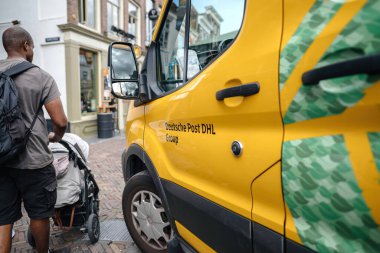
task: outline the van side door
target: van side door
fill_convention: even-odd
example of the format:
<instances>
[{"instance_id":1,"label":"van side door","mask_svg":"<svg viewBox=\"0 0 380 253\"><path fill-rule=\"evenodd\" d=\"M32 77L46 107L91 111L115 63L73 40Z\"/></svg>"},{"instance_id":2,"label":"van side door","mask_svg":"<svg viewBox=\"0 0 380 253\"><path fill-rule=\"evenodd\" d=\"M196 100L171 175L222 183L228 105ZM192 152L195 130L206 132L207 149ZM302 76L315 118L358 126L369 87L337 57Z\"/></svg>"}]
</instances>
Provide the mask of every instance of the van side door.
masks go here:
<instances>
[{"instance_id":1,"label":"van side door","mask_svg":"<svg viewBox=\"0 0 380 253\"><path fill-rule=\"evenodd\" d=\"M380 206L379 202L380 186L380 82L379 73L369 72L372 62L380 61L380 1L302 1L284 0L284 28L280 60L280 85L281 107L284 118L285 133L283 148L282 178L286 211L286 247L289 252L309 252L310 249L319 252L378 252L380 248Z\"/></svg>"}]
</instances>

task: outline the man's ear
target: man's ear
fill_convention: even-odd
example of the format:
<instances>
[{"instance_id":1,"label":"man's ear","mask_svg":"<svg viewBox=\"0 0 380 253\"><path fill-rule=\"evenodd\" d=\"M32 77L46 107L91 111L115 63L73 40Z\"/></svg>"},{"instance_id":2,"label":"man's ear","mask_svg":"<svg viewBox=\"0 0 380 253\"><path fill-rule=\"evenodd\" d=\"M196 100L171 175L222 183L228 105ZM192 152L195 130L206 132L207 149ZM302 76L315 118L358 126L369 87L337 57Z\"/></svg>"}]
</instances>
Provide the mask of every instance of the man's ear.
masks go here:
<instances>
[{"instance_id":1,"label":"man's ear","mask_svg":"<svg viewBox=\"0 0 380 253\"><path fill-rule=\"evenodd\" d=\"M23 44L23 50L26 51L27 51L29 44L26 40Z\"/></svg>"}]
</instances>

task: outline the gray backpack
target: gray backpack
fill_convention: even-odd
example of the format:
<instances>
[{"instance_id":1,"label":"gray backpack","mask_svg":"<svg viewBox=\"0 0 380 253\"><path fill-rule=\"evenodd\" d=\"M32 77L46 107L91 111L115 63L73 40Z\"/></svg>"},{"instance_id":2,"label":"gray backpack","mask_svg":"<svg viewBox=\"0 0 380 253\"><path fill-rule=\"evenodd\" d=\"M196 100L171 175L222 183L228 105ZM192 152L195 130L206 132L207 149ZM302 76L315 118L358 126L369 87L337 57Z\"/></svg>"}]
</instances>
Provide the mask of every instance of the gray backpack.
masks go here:
<instances>
[{"instance_id":1,"label":"gray backpack","mask_svg":"<svg viewBox=\"0 0 380 253\"><path fill-rule=\"evenodd\" d=\"M24 150L28 141L30 134L38 115L39 110L41 110L43 103L41 103L29 129L25 126L20 107L18 93L13 78L29 69L37 66L34 65L27 61L23 61L23 62L15 66L0 74L0 167L16 157L20 153Z\"/></svg>"}]
</instances>

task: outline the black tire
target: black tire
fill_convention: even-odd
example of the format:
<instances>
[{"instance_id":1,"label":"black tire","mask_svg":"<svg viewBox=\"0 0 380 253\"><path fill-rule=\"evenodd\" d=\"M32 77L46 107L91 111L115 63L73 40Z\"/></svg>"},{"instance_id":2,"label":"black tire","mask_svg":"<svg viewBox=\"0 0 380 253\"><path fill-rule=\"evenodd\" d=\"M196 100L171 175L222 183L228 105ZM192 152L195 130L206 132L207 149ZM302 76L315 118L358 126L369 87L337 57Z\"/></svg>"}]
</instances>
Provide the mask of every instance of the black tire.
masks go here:
<instances>
[{"instance_id":1,"label":"black tire","mask_svg":"<svg viewBox=\"0 0 380 253\"><path fill-rule=\"evenodd\" d=\"M90 240L92 244L95 244L97 242L98 242L100 235L100 224L99 219L97 215L93 213L93 214L90 215L88 219L87 224L88 235Z\"/></svg>"},{"instance_id":2,"label":"black tire","mask_svg":"<svg viewBox=\"0 0 380 253\"><path fill-rule=\"evenodd\" d=\"M27 241L31 247L32 246L34 249L36 246L35 241L33 236L32 233L31 229L32 228L28 227L27 234Z\"/></svg>"},{"instance_id":3,"label":"black tire","mask_svg":"<svg viewBox=\"0 0 380 253\"><path fill-rule=\"evenodd\" d=\"M126 225L134 241L141 250L146 253L160 253L167 252L167 242L173 237L173 233L165 212L163 208L161 200L156 190L153 182L150 176L145 172L140 172L129 179L123 191L122 202L123 213ZM148 225L153 227L154 221L152 220L159 218L165 226L162 230L160 235L161 237L155 240L153 239L149 239L148 233L144 235L144 226L141 228L138 220L133 214L137 215L137 210L136 203L142 203L138 201L139 197L144 198L144 194L148 197L143 201L152 201L149 203L154 203L157 216L151 218L147 215L144 222L153 222ZM134 200L135 205L131 206ZM136 228L140 227L140 231Z\"/></svg>"}]
</instances>

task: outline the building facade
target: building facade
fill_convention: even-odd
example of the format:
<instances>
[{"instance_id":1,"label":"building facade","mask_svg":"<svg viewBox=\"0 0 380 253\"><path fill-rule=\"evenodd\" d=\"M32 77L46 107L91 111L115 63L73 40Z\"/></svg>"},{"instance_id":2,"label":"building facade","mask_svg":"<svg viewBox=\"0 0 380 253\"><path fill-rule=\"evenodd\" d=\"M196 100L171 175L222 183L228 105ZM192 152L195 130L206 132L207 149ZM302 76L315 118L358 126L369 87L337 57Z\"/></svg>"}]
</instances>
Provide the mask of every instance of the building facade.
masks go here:
<instances>
[{"instance_id":1,"label":"building facade","mask_svg":"<svg viewBox=\"0 0 380 253\"><path fill-rule=\"evenodd\" d=\"M135 37L130 41L137 48L136 52L142 52L137 56L140 66L144 58L144 54L149 44L154 23L147 18L148 11L155 6L151 0L18 0L1 0L0 5L0 33L16 23L30 32L34 40L35 48L34 63L50 73L56 81L60 91L63 104L70 123L70 131L83 137L93 136L97 135L97 123L98 113L105 112L114 112L117 128L124 129L124 117L127 111L127 103L120 100L115 102L111 97L106 77L107 73L107 57L109 44L114 41L126 41L124 34L128 33ZM0 58L6 58L6 51L0 46Z\"/></svg>"}]
</instances>

